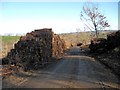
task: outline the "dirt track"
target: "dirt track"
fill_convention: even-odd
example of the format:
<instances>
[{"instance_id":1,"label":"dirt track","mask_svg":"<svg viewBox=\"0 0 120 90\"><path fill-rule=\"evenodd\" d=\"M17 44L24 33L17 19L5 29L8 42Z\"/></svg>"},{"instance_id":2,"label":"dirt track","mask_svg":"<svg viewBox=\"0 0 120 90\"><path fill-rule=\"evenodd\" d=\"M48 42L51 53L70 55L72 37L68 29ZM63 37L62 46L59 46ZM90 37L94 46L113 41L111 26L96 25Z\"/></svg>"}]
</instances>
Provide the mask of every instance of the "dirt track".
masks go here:
<instances>
[{"instance_id":1,"label":"dirt track","mask_svg":"<svg viewBox=\"0 0 120 90\"><path fill-rule=\"evenodd\" d=\"M57 62L55 62L47 67L41 70L35 71L33 75L25 80L19 84L19 87L24 88L120 88L120 86L118 86L118 84L120 85L120 83L117 77L112 72L111 74L111 70L108 69L103 65L98 62L93 58L86 56L82 53L79 48L72 48L66 53L62 59Z\"/></svg>"}]
</instances>

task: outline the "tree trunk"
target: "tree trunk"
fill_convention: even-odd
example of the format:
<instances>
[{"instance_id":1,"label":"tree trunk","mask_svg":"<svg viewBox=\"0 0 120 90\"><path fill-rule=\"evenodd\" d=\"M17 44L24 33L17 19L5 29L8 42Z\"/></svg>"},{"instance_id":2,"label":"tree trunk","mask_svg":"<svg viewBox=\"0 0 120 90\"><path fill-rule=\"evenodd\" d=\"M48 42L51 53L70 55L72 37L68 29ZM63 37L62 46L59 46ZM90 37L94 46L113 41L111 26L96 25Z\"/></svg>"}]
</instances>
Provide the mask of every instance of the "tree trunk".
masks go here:
<instances>
[{"instance_id":1,"label":"tree trunk","mask_svg":"<svg viewBox=\"0 0 120 90\"><path fill-rule=\"evenodd\" d=\"M95 26L95 30L96 38L98 38L98 31L96 27L96 24Z\"/></svg>"}]
</instances>

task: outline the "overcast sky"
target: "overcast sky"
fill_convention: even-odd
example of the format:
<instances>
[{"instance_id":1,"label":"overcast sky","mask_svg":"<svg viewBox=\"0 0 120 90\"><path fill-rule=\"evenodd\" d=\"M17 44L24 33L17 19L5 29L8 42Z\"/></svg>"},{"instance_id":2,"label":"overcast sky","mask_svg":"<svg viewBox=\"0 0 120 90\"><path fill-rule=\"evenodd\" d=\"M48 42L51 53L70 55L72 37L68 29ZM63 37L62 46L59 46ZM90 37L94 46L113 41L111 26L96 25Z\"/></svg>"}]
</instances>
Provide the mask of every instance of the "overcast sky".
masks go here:
<instances>
[{"instance_id":1,"label":"overcast sky","mask_svg":"<svg viewBox=\"0 0 120 90\"><path fill-rule=\"evenodd\" d=\"M0 2L0 34L11 33L18 34L16 33L21 33L21 34L33 31L35 29L48 28L52 28L55 33L63 33L76 32L76 28L80 28L81 31L84 31L83 24L80 20L80 13L82 10L83 4L84 6L86 2L8 2L4 0ZM110 30L111 29L118 29L118 3L116 2L95 2L93 3L97 4L100 10L100 12L106 16L108 21L111 26ZM93 0L88 0L91 1Z\"/></svg>"}]
</instances>

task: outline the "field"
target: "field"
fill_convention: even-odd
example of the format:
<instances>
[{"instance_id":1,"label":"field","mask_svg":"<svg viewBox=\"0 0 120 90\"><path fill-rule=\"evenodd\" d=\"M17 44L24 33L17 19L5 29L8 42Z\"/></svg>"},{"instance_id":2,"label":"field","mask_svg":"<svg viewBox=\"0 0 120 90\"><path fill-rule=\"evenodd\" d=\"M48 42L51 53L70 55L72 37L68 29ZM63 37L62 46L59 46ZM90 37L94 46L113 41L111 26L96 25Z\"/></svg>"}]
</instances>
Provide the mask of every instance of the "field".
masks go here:
<instances>
[{"instance_id":1,"label":"field","mask_svg":"<svg viewBox=\"0 0 120 90\"><path fill-rule=\"evenodd\" d=\"M0 43L1 50L0 48L1 52L0 53L0 58L3 57L5 57L10 50L10 49L14 48L14 44L19 40L20 36L0 36L0 41L1 45Z\"/></svg>"}]
</instances>

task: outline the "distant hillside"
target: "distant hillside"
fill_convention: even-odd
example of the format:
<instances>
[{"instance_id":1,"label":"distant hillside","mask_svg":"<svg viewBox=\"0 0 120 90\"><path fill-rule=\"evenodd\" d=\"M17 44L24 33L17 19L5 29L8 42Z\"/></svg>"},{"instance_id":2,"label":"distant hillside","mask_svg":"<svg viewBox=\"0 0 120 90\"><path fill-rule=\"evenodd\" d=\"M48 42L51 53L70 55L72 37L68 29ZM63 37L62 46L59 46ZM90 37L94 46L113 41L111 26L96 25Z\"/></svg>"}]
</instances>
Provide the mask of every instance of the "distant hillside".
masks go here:
<instances>
[{"instance_id":1,"label":"distant hillside","mask_svg":"<svg viewBox=\"0 0 120 90\"><path fill-rule=\"evenodd\" d=\"M80 42L82 42L84 44L89 44L91 39L95 37L95 32L94 31L90 32L91 31L87 32L81 32L67 33L59 34L62 39L64 39L67 43L75 45ZM113 32L116 30L106 30L104 31L99 31L99 37L101 38L105 38L108 36L106 35Z\"/></svg>"}]
</instances>

